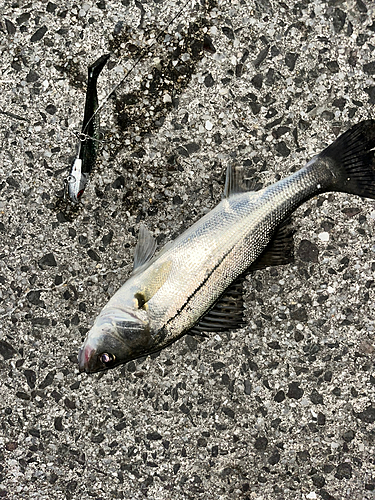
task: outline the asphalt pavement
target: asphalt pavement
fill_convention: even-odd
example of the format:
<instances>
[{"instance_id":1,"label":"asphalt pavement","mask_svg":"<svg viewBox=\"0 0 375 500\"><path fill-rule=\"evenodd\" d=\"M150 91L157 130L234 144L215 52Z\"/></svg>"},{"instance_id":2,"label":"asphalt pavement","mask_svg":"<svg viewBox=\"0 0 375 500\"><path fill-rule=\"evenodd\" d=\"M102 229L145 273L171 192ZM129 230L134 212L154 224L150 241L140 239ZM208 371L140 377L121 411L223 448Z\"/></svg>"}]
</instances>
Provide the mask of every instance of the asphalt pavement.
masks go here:
<instances>
[{"instance_id":1,"label":"asphalt pavement","mask_svg":"<svg viewBox=\"0 0 375 500\"><path fill-rule=\"evenodd\" d=\"M297 170L350 126L375 115L375 3L369 0L279 1L268 0L179 2L173 0L73 2L3 0L0 21L0 424L0 498L12 499L289 500L366 500L375 499L375 306L375 202L347 194L329 193L317 196L294 212L295 263L251 273L246 284L246 326L238 331L210 334L206 340L188 335L161 352L94 376L78 372L77 351L99 311L130 274L139 226L143 222L161 245L179 234L221 201L227 165L243 165L251 190L269 185ZM99 100L102 104L99 158L81 203L76 207L63 197L64 181L74 158L83 115L88 65L107 52L112 56L99 78ZM105 98L131 67L135 67L111 98Z\"/></svg>"}]
</instances>

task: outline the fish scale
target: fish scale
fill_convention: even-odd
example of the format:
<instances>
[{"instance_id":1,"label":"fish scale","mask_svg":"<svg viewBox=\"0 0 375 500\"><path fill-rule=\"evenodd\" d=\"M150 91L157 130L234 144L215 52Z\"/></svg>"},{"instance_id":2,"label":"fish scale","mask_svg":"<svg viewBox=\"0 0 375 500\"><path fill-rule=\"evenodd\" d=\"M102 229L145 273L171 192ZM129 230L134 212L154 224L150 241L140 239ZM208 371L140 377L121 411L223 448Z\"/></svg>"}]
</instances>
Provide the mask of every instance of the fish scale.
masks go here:
<instances>
[{"instance_id":1,"label":"fish scale","mask_svg":"<svg viewBox=\"0 0 375 500\"><path fill-rule=\"evenodd\" d=\"M155 319L151 316L152 325L156 328L165 322L165 329L168 333L164 340L170 343L174 338L190 328L221 295L230 284L248 268L262 253L279 224L294 211L296 207L317 193L327 188L333 179L331 173L322 168L319 175L312 163L289 177L256 193L242 193L222 201L217 207L195 224L183 235L183 241L176 247L174 257L180 264L191 250L190 238L205 232L209 246L214 246L217 250L212 259L202 259L198 269L194 269L190 280L185 280L189 284L183 288L182 298L174 309L174 314L169 318L159 315ZM171 291L181 288L180 280L187 274L176 272L168 284ZM155 311L161 302L160 298L165 292L163 286L149 302L150 310ZM204 247L204 241L200 238L200 248ZM176 259L176 253L181 254ZM171 316L171 307L168 312ZM197 287L197 282L202 284Z\"/></svg>"},{"instance_id":2,"label":"fish scale","mask_svg":"<svg viewBox=\"0 0 375 500\"><path fill-rule=\"evenodd\" d=\"M166 244L155 257L155 240L142 225L135 253L135 266L130 277L105 306L92 327L78 356L81 371L92 372L104 370L164 348L188 332L217 331L221 328L233 329L243 325L242 312L243 302L239 279L254 269L290 262L292 240L290 231L283 231L283 225L296 208L316 194L328 191L342 191L375 199L375 162L373 149L375 145L375 121L369 120L355 125L298 171L286 178L257 192L245 192L239 169L228 167L224 193L226 197L212 210L195 223L174 241Z\"/></svg>"}]
</instances>

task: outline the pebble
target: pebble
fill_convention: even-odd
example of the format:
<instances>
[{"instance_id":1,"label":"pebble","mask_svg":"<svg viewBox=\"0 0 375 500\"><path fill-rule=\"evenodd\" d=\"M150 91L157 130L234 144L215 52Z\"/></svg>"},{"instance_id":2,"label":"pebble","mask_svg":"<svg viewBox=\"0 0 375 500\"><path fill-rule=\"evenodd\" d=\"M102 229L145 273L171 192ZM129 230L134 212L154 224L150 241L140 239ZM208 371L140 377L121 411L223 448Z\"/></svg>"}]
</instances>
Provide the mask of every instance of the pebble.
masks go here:
<instances>
[{"instance_id":1,"label":"pebble","mask_svg":"<svg viewBox=\"0 0 375 500\"><path fill-rule=\"evenodd\" d=\"M211 131L213 127L213 125L208 119L205 123L205 126L206 130Z\"/></svg>"},{"instance_id":2,"label":"pebble","mask_svg":"<svg viewBox=\"0 0 375 500\"><path fill-rule=\"evenodd\" d=\"M164 94L163 97L163 102L166 103L171 103L172 101L172 99L170 95L168 94Z\"/></svg>"},{"instance_id":3,"label":"pebble","mask_svg":"<svg viewBox=\"0 0 375 500\"><path fill-rule=\"evenodd\" d=\"M318 238L323 242L328 242L329 240L329 233L327 232L322 232L318 234Z\"/></svg>"}]
</instances>

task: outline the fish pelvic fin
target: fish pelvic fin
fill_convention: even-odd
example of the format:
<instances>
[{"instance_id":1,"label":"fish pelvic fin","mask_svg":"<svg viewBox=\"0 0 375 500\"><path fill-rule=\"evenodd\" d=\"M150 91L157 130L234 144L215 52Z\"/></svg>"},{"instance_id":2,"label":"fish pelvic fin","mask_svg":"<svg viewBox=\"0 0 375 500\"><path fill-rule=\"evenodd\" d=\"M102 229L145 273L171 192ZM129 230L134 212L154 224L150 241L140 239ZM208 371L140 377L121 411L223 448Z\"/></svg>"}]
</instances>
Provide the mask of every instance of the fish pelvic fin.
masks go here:
<instances>
[{"instance_id":1,"label":"fish pelvic fin","mask_svg":"<svg viewBox=\"0 0 375 500\"><path fill-rule=\"evenodd\" d=\"M145 225L141 224L139 230L138 242L135 248L134 260L133 273L138 268L150 260L153 256L155 252L157 244L156 241L149 230L147 229Z\"/></svg>"},{"instance_id":2,"label":"fish pelvic fin","mask_svg":"<svg viewBox=\"0 0 375 500\"><path fill-rule=\"evenodd\" d=\"M230 165L227 167L226 176L224 189L223 196L225 198L229 198L235 194L242 193L247 191L244 180L244 175L243 168L238 166L234 167Z\"/></svg>"},{"instance_id":3,"label":"fish pelvic fin","mask_svg":"<svg viewBox=\"0 0 375 500\"><path fill-rule=\"evenodd\" d=\"M340 136L329 146L318 155L311 160L310 164L314 169L315 165L330 169L332 174L332 183L328 190L344 192L358 195L369 198L375 198L375 120L365 120L353 126L346 132Z\"/></svg>"}]
</instances>

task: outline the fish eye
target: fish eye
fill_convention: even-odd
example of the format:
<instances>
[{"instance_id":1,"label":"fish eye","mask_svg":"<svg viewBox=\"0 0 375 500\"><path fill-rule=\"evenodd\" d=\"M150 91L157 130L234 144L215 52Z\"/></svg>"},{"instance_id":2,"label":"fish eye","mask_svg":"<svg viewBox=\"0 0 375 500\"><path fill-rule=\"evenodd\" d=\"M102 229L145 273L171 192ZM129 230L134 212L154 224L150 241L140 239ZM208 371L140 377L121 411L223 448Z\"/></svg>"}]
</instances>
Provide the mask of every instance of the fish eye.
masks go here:
<instances>
[{"instance_id":1,"label":"fish eye","mask_svg":"<svg viewBox=\"0 0 375 500\"><path fill-rule=\"evenodd\" d=\"M115 360L115 356L111 354L107 353L102 353L99 357L100 361L105 365L107 365L111 363Z\"/></svg>"},{"instance_id":2,"label":"fish eye","mask_svg":"<svg viewBox=\"0 0 375 500\"><path fill-rule=\"evenodd\" d=\"M69 175L67 178L67 182L70 183L74 183L76 182L76 178L72 175Z\"/></svg>"}]
</instances>

